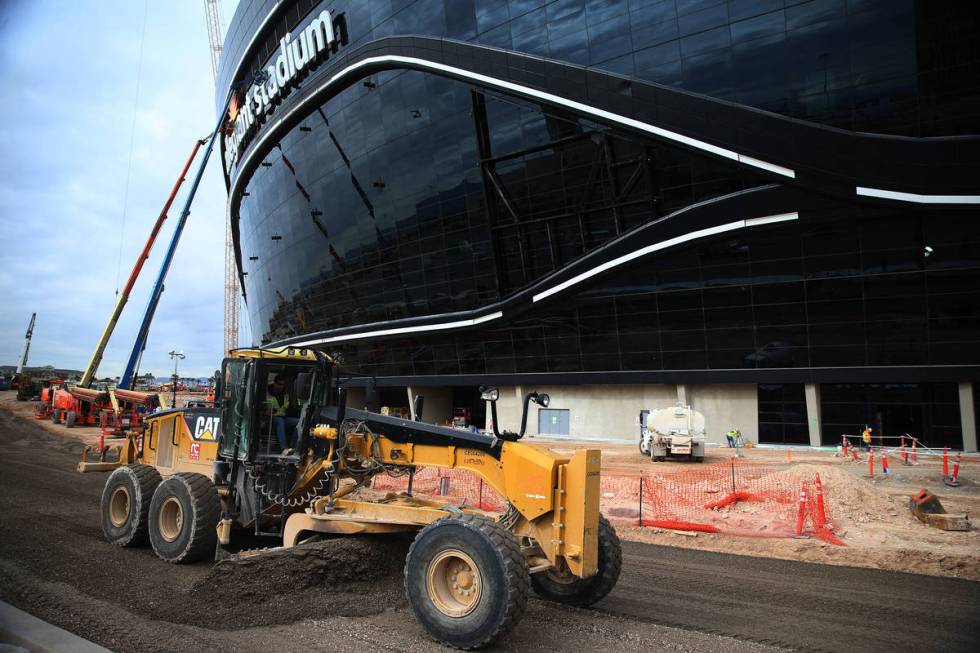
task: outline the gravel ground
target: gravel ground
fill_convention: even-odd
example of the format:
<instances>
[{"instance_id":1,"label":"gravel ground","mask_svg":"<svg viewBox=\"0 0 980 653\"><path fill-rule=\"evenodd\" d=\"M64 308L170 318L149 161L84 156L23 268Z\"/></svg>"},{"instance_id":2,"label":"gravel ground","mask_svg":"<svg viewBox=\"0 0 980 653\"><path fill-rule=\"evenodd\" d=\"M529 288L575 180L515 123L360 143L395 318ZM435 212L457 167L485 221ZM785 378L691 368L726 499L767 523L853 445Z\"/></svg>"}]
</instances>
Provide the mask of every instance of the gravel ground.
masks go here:
<instances>
[{"instance_id":1,"label":"gravel ground","mask_svg":"<svg viewBox=\"0 0 980 653\"><path fill-rule=\"evenodd\" d=\"M288 552L266 554L231 563L173 566L159 561L149 549L120 549L104 543L98 521L98 503L105 475L74 472L81 443L0 410L0 581L0 599L116 651L293 650L370 651L422 651L445 650L430 641L412 617L402 593L401 568L407 543L405 539L336 539ZM625 542L623 576L614 592L592 610L571 609L532 599L523 621L498 650L543 651L665 651L882 650L979 650L975 618L980 612L980 583L731 555Z\"/></svg>"}]
</instances>

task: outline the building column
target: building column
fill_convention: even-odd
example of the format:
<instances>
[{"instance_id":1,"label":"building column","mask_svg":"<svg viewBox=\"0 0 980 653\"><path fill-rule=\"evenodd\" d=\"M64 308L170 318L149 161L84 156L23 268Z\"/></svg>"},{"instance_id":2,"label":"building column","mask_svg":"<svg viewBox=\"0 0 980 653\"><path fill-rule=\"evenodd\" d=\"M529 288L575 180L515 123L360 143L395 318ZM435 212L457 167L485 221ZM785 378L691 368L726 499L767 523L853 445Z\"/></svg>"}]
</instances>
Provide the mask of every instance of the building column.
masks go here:
<instances>
[{"instance_id":1,"label":"building column","mask_svg":"<svg viewBox=\"0 0 980 653\"><path fill-rule=\"evenodd\" d=\"M978 450L978 446L973 388L972 382L962 382L958 384L959 388L959 400L963 446L964 451L975 452Z\"/></svg>"},{"instance_id":2,"label":"building column","mask_svg":"<svg viewBox=\"0 0 980 653\"><path fill-rule=\"evenodd\" d=\"M412 386L407 386L406 388L409 410L410 416L413 421L417 421L417 417L415 413L415 409L414 400L417 393L414 390ZM425 408L423 403L423 413L425 412Z\"/></svg>"},{"instance_id":3,"label":"building column","mask_svg":"<svg viewBox=\"0 0 980 653\"><path fill-rule=\"evenodd\" d=\"M809 435L810 445L816 447L821 446L822 440L822 424L819 385L810 383L804 386L805 392L808 429Z\"/></svg>"},{"instance_id":4,"label":"building column","mask_svg":"<svg viewBox=\"0 0 980 653\"><path fill-rule=\"evenodd\" d=\"M676 385L677 401L685 406L689 405L688 401L687 390L687 386L683 384Z\"/></svg>"}]
</instances>

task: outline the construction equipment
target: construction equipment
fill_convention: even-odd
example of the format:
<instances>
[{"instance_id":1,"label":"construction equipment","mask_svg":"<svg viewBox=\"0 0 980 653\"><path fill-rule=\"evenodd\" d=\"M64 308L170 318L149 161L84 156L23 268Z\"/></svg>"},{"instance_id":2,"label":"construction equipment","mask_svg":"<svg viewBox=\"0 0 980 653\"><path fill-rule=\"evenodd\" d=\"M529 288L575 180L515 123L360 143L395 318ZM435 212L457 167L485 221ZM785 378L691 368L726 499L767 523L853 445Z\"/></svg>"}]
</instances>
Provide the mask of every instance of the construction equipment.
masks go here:
<instances>
[{"instance_id":1,"label":"construction equipment","mask_svg":"<svg viewBox=\"0 0 980 653\"><path fill-rule=\"evenodd\" d=\"M35 419L48 419L52 416L54 394L56 390L64 385L64 381L60 379L49 379L41 382L42 387L38 403L35 407L34 415Z\"/></svg>"},{"instance_id":2,"label":"construction equipment","mask_svg":"<svg viewBox=\"0 0 980 653\"><path fill-rule=\"evenodd\" d=\"M230 219L225 224L224 271L224 351L229 352L238 347L239 311L240 292L234 242ZM213 79L217 80L217 72L223 49L223 40L222 35L224 31L220 0L204 0L206 22L211 56Z\"/></svg>"},{"instance_id":3,"label":"construction equipment","mask_svg":"<svg viewBox=\"0 0 980 653\"><path fill-rule=\"evenodd\" d=\"M260 71L232 84L218 120L211 134L207 139L202 158L190 187L183 207L154 285L132 350L118 387L129 389L136 373L142 353L145 348L151 323L164 288L164 284L177 247L210 156L220 133L225 129L231 104L239 89L255 81L266 81L268 72Z\"/></svg>"},{"instance_id":4,"label":"construction equipment","mask_svg":"<svg viewBox=\"0 0 980 653\"><path fill-rule=\"evenodd\" d=\"M679 402L672 407L640 412L640 437L639 448L641 453L649 456L654 461L663 461L668 456L684 456L696 462L703 462L705 447L705 420L704 415Z\"/></svg>"},{"instance_id":5,"label":"construction equipment","mask_svg":"<svg viewBox=\"0 0 980 653\"><path fill-rule=\"evenodd\" d=\"M163 407L158 394L128 390L120 388L113 388L109 390L110 409L105 409L100 412L100 426L103 436L113 438L123 437L130 431L137 435L142 433L144 420L147 415Z\"/></svg>"},{"instance_id":6,"label":"construction equipment","mask_svg":"<svg viewBox=\"0 0 980 653\"><path fill-rule=\"evenodd\" d=\"M114 308L78 385L83 388L89 388L103 357L105 349L131 293L137 279L161 229L168 216L170 208L203 141L195 142L191 153L179 174L177 179L164 205L153 226L145 244L134 265L123 289L118 295ZM128 381L122 388L129 388Z\"/></svg>"},{"instance_id":7,"label":"construction equipment","mask_svg":"<svg viewBox=\"0 0 980 653\"><path fill-rule=\"evenodd\" d=\"M112 405L109 391L100 390L78 386L67 386L55 390L52 402L51 421L57 424L63 422L69 429L78 426L90 426L100 424L102 411L112 411Z\"/></svg>"},{"instance_id":8,"label":"construction equipment","mask_svg":"<svg viewBox=\"0 0 980 653\"><path fill-rule=\"evenodd\" d=\"M28 328L25 335L25 341L23 350L11 387L17 390L17 400L22 401L30 400L36 397L40 392L40 387L33 380L30 374L25 372L25 367L27 363L34 328L36 319L36 313L32 313Z\"/></svg>"},{"instance_id":9,"label":"construction equipment","mask_svg":"<svg viewBox=\"0 0 980 653\"><path fill-rule=\"evenodd\" d=\"M909 507L913 515L922 522L933 527L949 531L969 531L971 527L967 513L947 513L938 497L926 489L922 489L909 500Z\"/></svg>"},{"instance_id":10,"label":"construction equipment","mask_svg":"<svg viewBox=\"0 0 980 653\"><path fill-rule=\"evenodd\" d=\"M507 633L524 613L529 587L547 599L578 606L589 606L607 594L617 582L621 565L620 543L612 526L599 513L600 450L582 450L569 457L519 441L524 434L497 430L495 389L485 388L481 398L492 403L494 434L473 433L347 407L342 373L328 356L305 349L237 350L223 361L218 408L179 408L149 415L143 439L128 437L110 463L107 450L98 451L100 461L88 461L91 449L84 451L78 471L111 471L101 498L101 520L106 539L122 547L150 543L158 556L174 564L204 559L231 544L232 525L279 539L286 548L319 534L330 535L417 532L405 565L406 595L416 617L435 640L461 648L480 647ZM412 496L412 480L418 466L470 471L509 503L504 515ZM294 449L280 450L275 432L292 418L273 415L267 400L284 379L296 426L285 432L297 438ZM408 475L408 492L371 497L372 478L381 473ZM547 395L528 392L524 402L524 425L530 400L547 406Z\"/></svg>"},{"instance_id":11,"label":"construction equipment","mask_svg":"<svg viewBox=\"0 0 980 653\"><path fill-rule=\"evenodd\" d=\"M27 331L25 335L25 341L22 356L17 367L16 372L19 375L24 373L24 369L27 363L31 341L36 319L36 312L32 314Z\"/></svg>"}]
</instances>

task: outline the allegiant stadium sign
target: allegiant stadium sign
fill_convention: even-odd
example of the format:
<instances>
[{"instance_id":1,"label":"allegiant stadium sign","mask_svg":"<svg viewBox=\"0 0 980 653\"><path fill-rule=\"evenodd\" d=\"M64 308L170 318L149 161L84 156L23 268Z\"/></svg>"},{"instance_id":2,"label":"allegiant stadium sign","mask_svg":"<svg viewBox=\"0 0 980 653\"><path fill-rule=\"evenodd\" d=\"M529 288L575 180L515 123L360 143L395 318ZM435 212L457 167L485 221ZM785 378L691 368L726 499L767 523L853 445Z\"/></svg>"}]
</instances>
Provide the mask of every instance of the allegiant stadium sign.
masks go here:
<instances>
[{"instance_id":1,"label":"allegiant stadium sign","mask_svg":"<svg viewBox=\"0 0 980 653\"><path fill-rule=\"evenodd\" d=\"M226 138L225 163L228 171L237 160L256 124L289 93L297 82L325 59L330 52L334 52L348 40L345 18L342 13L333 19L329 10L324 10L294 35L288 33L281 39L278 55L261 75L265 79L252 84L241 97L236 94L229 108L229 119L234 122L234 129Z\"/></svg>"}]
</instances>

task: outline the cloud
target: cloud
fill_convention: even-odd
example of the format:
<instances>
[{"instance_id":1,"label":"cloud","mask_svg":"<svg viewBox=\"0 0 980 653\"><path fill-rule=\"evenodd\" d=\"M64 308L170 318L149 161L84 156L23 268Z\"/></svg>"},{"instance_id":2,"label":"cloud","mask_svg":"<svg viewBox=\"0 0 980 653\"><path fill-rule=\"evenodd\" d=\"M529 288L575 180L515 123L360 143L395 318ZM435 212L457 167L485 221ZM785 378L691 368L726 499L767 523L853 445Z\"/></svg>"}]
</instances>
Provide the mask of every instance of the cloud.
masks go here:
<instances>
[{"instance_id":1,"label":"cloud","mask_svg":"<svg viewBox=\"0 0 980 653\"><path fill-rule=\"evenodd\" d=\"M134 108L144 3L7 3L0 25L0 73L5 81L5 101L0 104L0 214L0 362L13 365L19 357L30 312L38 312L30 363L84 368L115 302L115 290L123 285L194 142L214 128L214 89L203 7L196 0L170 4L149 3L138 102ZM179 245L152 328L141 368L162 375L171 366L167 351L181 348L189 355L180 368L190 374L210 374L220 362L222 346L225 191L216 156L209 164ZM106 352L99 374L118 375L126 363L152 286L198 162L178 196Z\"/></svg>"}]
</instances>

